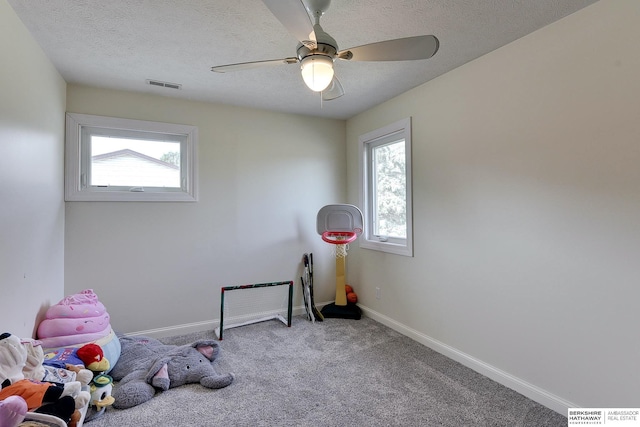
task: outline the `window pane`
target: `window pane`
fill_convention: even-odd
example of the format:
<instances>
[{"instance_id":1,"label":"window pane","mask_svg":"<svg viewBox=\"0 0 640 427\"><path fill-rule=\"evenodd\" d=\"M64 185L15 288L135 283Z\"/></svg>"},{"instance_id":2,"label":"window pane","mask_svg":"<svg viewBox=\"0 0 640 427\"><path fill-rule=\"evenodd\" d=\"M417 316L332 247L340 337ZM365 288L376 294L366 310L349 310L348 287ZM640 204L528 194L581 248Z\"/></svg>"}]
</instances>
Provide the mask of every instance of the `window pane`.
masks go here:
<instances>
[{"instance_id":1,"label":"window pane","mask_svg":"<svg viewBox=\"0 0 640 427\"><path fill-rule=\"evenodd\" d=\"M91 186L159 187L180 188L180 142L107 137L92 135L90 144L91 156Z\"/></svg>"},{"instance_id":2,"label":"window pane","mask_svg":"<svg viewBox=\"0 0 640 427\"><path fill-rule=\"evenodd\" d=\"M374 185L373 197L374 197L373 231L375 235L400 238L406 238L407 234L406 211L406 171L405 140L400 140L372 148L372 170L375 174L373 185Z\"/></svg>"},{"instance_id":3,"label":"window pane","mask_svg":"<svg viewBox=\"0 0 640 427\"><path fill-rule=\"evenodd\" d=\"M65 161L65 201L79 202L84 201L178 202L194 202L198 201L197 152L198 128L194 126L169 123L155 122L73 113L66 113Z\"/></svg>"},{"instance_id":4,"label":"window pane","mask_svg":"<svg viewBox=\"0 0 640 427\"><path fill-rule=\"evenodd\" d=\"M364 230L359 247L405 256L413 256L412 208L411 155L411 118L409 117L359 136L362 179L360 190L360 195L364 216Z\"/></svg>"}]
</instances>

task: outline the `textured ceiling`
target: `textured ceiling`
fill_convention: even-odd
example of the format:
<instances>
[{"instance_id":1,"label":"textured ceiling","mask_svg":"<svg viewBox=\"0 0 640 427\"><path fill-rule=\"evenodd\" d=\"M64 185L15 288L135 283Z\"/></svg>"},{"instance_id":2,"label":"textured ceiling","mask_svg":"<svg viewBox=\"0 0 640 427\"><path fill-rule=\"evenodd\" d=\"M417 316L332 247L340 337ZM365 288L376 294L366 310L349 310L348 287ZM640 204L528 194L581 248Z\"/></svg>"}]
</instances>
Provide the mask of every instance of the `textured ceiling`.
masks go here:
<instances>
[{"instance_id":1,"label":"textured ceiling","mask_svg":"<svg viewBox=\"0 0 640 427\"><path fill-rule=\"evenodd\" d=\"M67 82L227 104L324 117L346 119L585 7L595 0L334 0L321 20L322 28L337 40L340 49L394 38L432 34L440 39L440 50L428 60L395 62L358 62L336 61L335 69L346 93L336 100L321 103L319 95L306 88L299 73L299 64L286 65L221 74L210 72L210 66L295 56L296 41L260 0L7 0ZM147 79L180 84L181 90L146 85Z\"/></svg>"}]
</instances>

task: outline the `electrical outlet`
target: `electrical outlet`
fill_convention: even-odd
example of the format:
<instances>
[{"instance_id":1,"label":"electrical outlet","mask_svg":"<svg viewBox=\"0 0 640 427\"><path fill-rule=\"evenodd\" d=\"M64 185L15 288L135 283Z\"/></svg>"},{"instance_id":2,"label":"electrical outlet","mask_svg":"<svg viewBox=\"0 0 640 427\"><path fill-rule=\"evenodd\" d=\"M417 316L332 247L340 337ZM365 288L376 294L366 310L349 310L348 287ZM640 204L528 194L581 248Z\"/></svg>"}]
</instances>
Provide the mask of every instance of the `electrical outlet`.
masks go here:
<instances>
[{"instance_id":1,"label":"electrical outlet","mask_svg":"<svg viewBox=\"0 0 640 427\"><path fill-rule=\"evenodd\" d=\"M376 299L380 299L381 295L381 291L379 287L376 287Z\"/></svg>"}]
</instances>

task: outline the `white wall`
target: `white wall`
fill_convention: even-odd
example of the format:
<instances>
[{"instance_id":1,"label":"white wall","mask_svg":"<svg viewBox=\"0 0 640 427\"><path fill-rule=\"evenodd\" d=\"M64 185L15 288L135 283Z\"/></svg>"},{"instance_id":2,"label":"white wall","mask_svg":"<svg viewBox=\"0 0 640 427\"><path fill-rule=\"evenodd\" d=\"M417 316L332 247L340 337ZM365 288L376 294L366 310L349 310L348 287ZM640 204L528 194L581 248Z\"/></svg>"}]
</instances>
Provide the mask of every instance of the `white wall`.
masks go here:
<instances>
[{"instance_id":1,"label":"white wall","mask_svg":"<svg viewBox=\"0 0 640 427\"><path fill-rule=\"evenodd\" d=\"M604 0L347 121L349 200L358 203L358 136L404 117L413 116L414 259L355 248L350 251L348 278L371 315L565 414L566 406L637 407L640 394L640 309L640 48L640 3L636 0ZM375 300L375 287L381 287L381 300Z\"/></svg>"},{"instance_id":2,"label":"white wall","mask_svg":"<svg viewBox=\"0 0 640 427\"><path fill-rule=\"evenodd\" d=\"M316 214L326 204L344 202L346 198L345 122L292 115L69 85L67 96L67 110L72 112L194 125L199 127L199 203L68 202L66 207L65 290L68 294L92 287L109 311L114 329L121 332L151 331L160 335L208 328L219 315L220 286L288 280L295 280L296 301L300 303L300 273L302 253L313 252L316 260L316 294L318 302L332 300L335 294L333 260L315 230Z\"/></svg>"},{"instance_id":3,"label":"white wall","mask_svg":"<svg viewBox=\"0 0 640 427\"><path fill-rule=\"evenodd\" d=\"M63 175L63 150L65 95L65 83L5 0L0 1L0 142L0 332L8 331L22 337L29 337L33 335L38 313L50 304L58 302L63 296L64 280L63 262L64 228Z\"/></svg>"}]
</instances>

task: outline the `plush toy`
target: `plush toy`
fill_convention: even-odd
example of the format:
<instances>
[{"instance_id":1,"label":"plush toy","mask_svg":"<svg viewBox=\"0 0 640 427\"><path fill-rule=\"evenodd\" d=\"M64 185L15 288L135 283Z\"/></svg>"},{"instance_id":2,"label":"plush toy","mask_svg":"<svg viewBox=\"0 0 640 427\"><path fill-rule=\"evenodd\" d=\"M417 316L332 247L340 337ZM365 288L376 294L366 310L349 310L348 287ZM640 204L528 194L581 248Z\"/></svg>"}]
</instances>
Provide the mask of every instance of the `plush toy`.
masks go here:
<instances>
[{"instance_id":1,"label":"plush toy","mask_svg":"<svg viewBox=\"0 0 640 427\"><path fill-rule=\"evenodd\" d=\"M76 354L82 360L86 368L94 372L104 372L110 369L110 361L104 357L104 353L100 346L91 343L78 348Z\"/></svg>"},{"instance_id":2,"label":"plush toy","mask_svg":"<svg viewBox=\"0 0 640 427\"><path fill-rule=\"evenodd\" d=\"M28 351L18 337L9 333L2 333L0 337L0 402L12 396L18 396L24 399L29 410L56 416L72 424L79 420L80 414L77 409L87 404L90 397L89 393L81 391L81 384L77 380L63 384L59 384L37 381L25 377L23 370L31 373L32 366L27 367Z\"/></svg>"},{"instance_id":3,"label":"plush toy","mask_svg":"<svg viewBox=\"0 0 640 427\"><path fill-rule=\"evenodd\" d=\"M96 374L100 374L109 370L110 366L109 360L104 357L104 354L100 346L90 343L78 348L73 347L67 348L62 348L47 352L44 356L44 365L62 368L66 368L67 365L84 365L85 368Z\"/></svg>"},{"instance_id":4,"label":"plush toy","mask_svg":"<svg viewBox=\"0 0 640 427\"><path fill-rule=\"evenodd\" d=\"M28 410L26 401L21 396L10 396L0 402L0 427L16 427L23 421Z\"/></svg>"},{"instance_id":5,"label":"plush toy","mask_svg":"<svg viewBox=\"0 0 640 427\"><path fill-rule=\"evenodd\" d=\"M108 335L111 330L110 319L105 307L99 300L97 295L89 288L76 294L68 296L49 308L45 315L45 319L38 325L37 338L43 341L44 348L67 347L77 344L91 342Z\"/></svg>"},{"instance_id":6,"label":"plush toy","mask_svg":"<svg viewBox=\"0 0 640 427\"><path fill-rule=\"evenodd\" d=\"M112 395L113 385L113 380L110 376L102 374L93 379L91 386L91 405L97 407L98 409L102 409L113 404L115 400Z\"/></svg>"},{"instance_id":7,"label":"plush toy","mask_svg":"<svg viewBox=\"0 0 640 427\"><path fill-rule=\"evenodd\" d=\"M45 375L42 381L49 382L60 383L62 384L74 381L78 381L84 387L90 384L94 376L93 372L80 366L67 364L65 368L60 368L44 365L45 371Z\"/></svg>"},{"instance_id":8,"label":"plush toy","mask_svg":"<svg viewBox=\"0 0 640 427\"><path fill-rule=\"evenodd\" d=\"M62 382L77 380L83 385L89 385L90 394L89 407L84 421L89 421L96 418L104 413L106 407L113 404L113 399L111 395L112 379L107 375L101 374L110 368L109 361L105 358L101 346L91 343L78 348L63 348L43 354L40 360L44 359L45 379L49 381ZM40 358L40 353L34 350L34 355ZM86 369L75 364L84 365L91 369Z\"/></svg>"},{"instance_id":9,"label":"plush toy","mask_svg":"<svg viewBox=\"0 0 640 427\"><path fill-rule=\"evenodd\" d=\"M62 367L46 365L44 353L40 341L29 339L22 339L22 343L27 352L27 360L23 372L25 378L40 381L62 384L75 381L80 382L81 386L88 386L93 378L93 372L83 367L82 364L75 365L67 363Z\"/></svg>"},{"instance_id":10,"label":"plush toy","mask_svg":"<svg viewBox=\"0 0 640 427\"><path fill-rule=\"evenodd\" d=\"M120 355L120 343L110 324L110 317L105 307L99 300L97 295L90 289L86 289L78 293L67 296L56 304L48 308L43 319L38 326L37 336L46 352L71 347L79 348L89 343L98 345L113 367Z\"/></svg>"},{"instance_id":11,"label":"plush toy","mask_svg":"<svg viewBox=\"0 0 640 427\"><path fill-rule=\"evenodd\" d=\"M200 383L205 387L215 389L225 387L232 383L234 377L231 373L220 375L214 369L213 363L220 351L219 345L216 341L208 340L198 341L190 345L177 346L173 345L166 345L153 338L147 337L119 337L122 349L120 358L110 373L114 380L120 381L114 389L113 396L115 400L114 407L122 409L132 407L150 400L155 394L155 389L166 390L189 383Z\"/></svg>"},{"instance_id":12,"label":"plush toy","mask_svg":"<svg viewBox=\"0 0 640 427\"><path fill-rule=\"evenodd\" d=\"M90 389L91 395L91 401L85 419L86 422L91 421L104 414L107 407L113 405L115 400L112 395L113 385L113 379L108 375L102 374L95 377L91 383Z\"/></svg>"}]
</instances>

